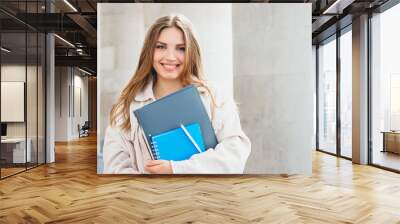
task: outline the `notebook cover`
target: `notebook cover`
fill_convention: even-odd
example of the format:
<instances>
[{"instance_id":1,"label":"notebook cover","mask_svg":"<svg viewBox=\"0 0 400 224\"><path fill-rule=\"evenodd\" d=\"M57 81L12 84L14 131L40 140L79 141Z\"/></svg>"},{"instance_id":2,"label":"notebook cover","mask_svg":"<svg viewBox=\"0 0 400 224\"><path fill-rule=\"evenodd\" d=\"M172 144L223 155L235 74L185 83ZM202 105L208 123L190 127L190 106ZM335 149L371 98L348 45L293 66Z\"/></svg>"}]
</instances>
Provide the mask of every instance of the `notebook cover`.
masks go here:
<instances>
[{"instance_id":1,"label":"notebook cover","mask_svg":"<svg viewBox=\"0 0 400 224\"><path fill-rule=\"evenodd\" d=\"M200 125L201 133L203 138L205 149L214 148L218 144L216 136L209 117L204 106L196 87L194 85L190 85L151 103L141 108L134 111L134 113L146 136L147 142L151 145L151 136L155 136L173 129L176 129L181 124L188 124L197 123Z\"/></svg>"},{"instance_id":2,"label":"notebook cover","mask_svg":"<svg viewBox=\"0 0 400 224\"><path fill-rule=\"evenodd\" d=\"M177 128L175 129L152 137L152 146L155 159L166 160L170 160L177 161L189 159L193 154L199 153L199 152L181 128ZM203 153L205 150L203 141L199 124L195 123L190 125L185 125L185 127L200 148Z\"/></svg>"}]
</instances>

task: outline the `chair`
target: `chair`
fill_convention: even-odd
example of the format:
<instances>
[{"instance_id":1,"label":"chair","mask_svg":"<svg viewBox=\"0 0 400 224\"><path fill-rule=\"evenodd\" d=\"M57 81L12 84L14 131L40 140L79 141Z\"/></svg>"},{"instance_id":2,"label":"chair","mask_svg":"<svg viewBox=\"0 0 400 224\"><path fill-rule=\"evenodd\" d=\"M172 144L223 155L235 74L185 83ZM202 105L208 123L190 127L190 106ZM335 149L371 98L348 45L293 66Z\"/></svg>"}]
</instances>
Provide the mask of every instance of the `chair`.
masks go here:
<instances>
[{"instance_id":1,"label":"chair","mask_svg":"<svg viewBox=\"0 0 400 224\"><path fill-rule=\"evenodd\" d=\"M79 138L82 137L87 137L89 135L89 131L90 127L89 121L85 121L85 122L81 127L78 123L78 126Z\"/></svg>"}]
</instances>

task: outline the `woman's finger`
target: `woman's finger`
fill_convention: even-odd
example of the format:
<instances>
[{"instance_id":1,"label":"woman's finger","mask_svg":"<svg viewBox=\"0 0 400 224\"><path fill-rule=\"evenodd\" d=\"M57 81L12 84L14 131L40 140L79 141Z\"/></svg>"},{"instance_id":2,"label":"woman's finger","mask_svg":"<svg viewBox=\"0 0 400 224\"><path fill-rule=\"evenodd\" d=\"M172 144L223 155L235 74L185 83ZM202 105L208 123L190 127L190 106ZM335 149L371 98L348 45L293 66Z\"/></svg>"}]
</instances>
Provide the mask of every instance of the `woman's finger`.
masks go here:
<instances>
[{"instance_id":1,"label":"woman's finger","mask_svg":"<svg viewBox=\"0 0 400 224\"><path fill-rule=\"evenodd\" d=\"M160 165L159 167L159 165L155 165L153 166L146 166L145 169L147 171L150 173L158 173Z\"/></svg>"},{"instance_id":2,"label":"woman's finger","mask_svg":"<svg viewBox=\"0 0 400 224\"><path fill-rule=\"evenodd\" d=\"M146 165L147 166L154 166L162 164L164 161L165 160L151 160L147 162Z\"/></svg>"}]
</instances>

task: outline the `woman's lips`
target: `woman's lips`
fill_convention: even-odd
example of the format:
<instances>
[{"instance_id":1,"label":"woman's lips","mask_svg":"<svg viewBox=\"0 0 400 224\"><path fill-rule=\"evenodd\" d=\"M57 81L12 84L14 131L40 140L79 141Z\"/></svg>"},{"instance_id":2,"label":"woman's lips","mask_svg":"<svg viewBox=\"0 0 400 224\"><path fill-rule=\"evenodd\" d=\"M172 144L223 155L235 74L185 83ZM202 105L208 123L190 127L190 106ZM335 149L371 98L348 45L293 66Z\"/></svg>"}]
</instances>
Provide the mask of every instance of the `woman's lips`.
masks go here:
<instances>
[{"instance_id":1,"label":"woman's lips","mask_svg":"<svg viewBox=\"0 0 400 224\"><path fill-rule=\"evenodd\" d=\"M168 64L160 63L165 70L169 71L173 71L177 69L177 67L181 64Z\"/></svg>"}]
</instances>

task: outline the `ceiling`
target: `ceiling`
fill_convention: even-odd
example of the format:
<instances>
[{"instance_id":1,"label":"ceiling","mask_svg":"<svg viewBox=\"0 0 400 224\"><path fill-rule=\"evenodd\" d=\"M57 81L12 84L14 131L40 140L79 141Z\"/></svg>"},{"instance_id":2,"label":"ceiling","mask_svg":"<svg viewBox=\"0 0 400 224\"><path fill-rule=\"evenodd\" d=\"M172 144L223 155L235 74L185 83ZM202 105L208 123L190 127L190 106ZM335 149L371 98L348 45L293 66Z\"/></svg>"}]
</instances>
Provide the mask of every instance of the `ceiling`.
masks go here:
<instances>
[{"instance_id":1,"label":"ceiling","mask_svg":"<svg viewBox=\"0 0 400 224\"><path fill-rule=\"evenodd\" d=\"M56 65L64 65L85 67L96 74L97 40L97 3L120 2L189 2L187 1L168 1L158 0L152 1L148 0L142 1L100 0L31 0L24 1L11 0L1 0L0 5L0 13L1 29L3 33L7 33L3 38L9 38L8 42L15 42L12 47L18 49L18 45L23 46L25 40L21 38L23 34L17 34L26 30L44 32L55 32L58 36L55 40ZM219 2L257 2L280 3L312 3L312 35L314 44L318 43L324 39L335 33L337 28L341 28L351 24L352 17L356 16L368 10L373 10L389 0L252 0L250 1L238 0L229 1L221 0ZM192 2L209 2L209 0L196 0ZM34 47L33 43L28 45L28 52L31 52L30 46Z\"/></svg>"}]
</instances>

